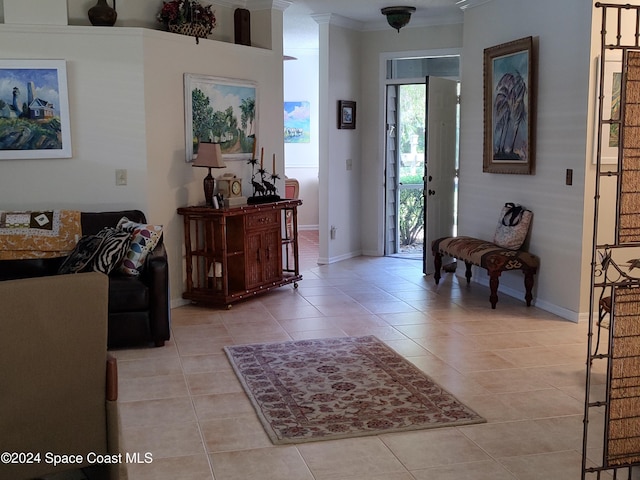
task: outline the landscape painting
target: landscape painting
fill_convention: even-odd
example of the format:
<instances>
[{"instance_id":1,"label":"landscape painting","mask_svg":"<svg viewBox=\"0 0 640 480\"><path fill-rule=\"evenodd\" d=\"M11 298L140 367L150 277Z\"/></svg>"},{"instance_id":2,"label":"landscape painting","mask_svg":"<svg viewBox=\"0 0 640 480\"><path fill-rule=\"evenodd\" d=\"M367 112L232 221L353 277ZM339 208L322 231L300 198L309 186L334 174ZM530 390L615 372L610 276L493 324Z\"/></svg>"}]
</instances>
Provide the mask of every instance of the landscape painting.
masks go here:
<instances>
[{"instance_id":1,"label":"landscape painting","mask_svg":"<svg viewBox=\"0 0 640 480\"><path fill-rule=\"evenodd\" d=\"M533 55L533 37L528 37L484 50L484 77L485 141L483 171L491 173L510 173L531 174L533 170L534 145L533 138L533 129L535 118L533 110L534 104L533 72L534 68Z\"/></svg>"},{"instance_id":2,"label":"landscape painting","mask_svg":"<svg viewBox=\"0 0 640 480\"><path fill-rule=\"evenodd\" d=\"M255 147L257 120L257 88L254 82L191 74L185 74L185 109L186 161L191 163L197 155L198 145L202 142L219 143L225 160L246 159L251 157Z\"/></svg>"},{"instance_id":3,"label":"landscape painting","mask_svg":"<svg viewBox=\"0 0 640 480\"><path fill-rule=\"evenodd\" d=\"M0 159L22 159L67 158L71 157L71 149L66 64L65 60L0 60Z\"/></svg>"},{"instance_id":4,"label":"landscape painting","mask_svg":"<svg viewBox=\"0 0 640 480\"><path fill-rule=\"evenodd\" d=\"M310 143L310 103L307 101L299 101L297 102L284 102L284 139L285 143Z\"/></svg>"}]
</instances>

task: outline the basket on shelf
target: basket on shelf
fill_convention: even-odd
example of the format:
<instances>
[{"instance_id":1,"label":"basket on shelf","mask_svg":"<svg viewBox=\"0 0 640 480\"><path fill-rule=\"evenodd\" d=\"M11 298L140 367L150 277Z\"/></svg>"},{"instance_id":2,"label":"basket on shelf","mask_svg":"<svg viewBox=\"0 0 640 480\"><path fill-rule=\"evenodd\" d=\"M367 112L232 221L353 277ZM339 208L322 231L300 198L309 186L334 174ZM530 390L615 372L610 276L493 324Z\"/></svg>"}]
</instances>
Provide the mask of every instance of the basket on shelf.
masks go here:
<instances>
[{"instance_id":1,"label":"basket on shelf","mask_svg":"<svg viewBox=\"0 0 640 480\"><path fill-rule=\"evenodd\" d=\"M200 38L206 38L208 33L206 25L195 23L183 23L181 24L170 24L168 27L170 32Z\"/></svg>"}]
</instances>

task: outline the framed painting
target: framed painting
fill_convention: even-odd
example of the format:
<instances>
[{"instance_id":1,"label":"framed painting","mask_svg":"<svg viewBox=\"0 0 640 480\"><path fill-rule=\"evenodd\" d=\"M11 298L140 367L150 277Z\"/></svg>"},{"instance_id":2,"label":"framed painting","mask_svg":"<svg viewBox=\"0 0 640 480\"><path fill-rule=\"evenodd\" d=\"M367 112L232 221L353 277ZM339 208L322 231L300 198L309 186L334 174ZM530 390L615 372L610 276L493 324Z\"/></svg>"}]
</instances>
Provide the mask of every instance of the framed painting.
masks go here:
<instances>
[{"instance_id":1,"label":"framed painting","mask_svg":"<svg viewBox=\"0 0 640 480\"><path fill-rule=\"evenodd\" d=\"M196 158L199 142L220 143L224 160L249 159L254 151L257 123L257 86L255 82L186 73L184 77L185 95L185 139L186 161L191 162Z\"/></svg>"},{"instance_id":2,"label":"framed painting","mask_svg":"<svg viewBox=\"0 0 640 480\"><path fill-rule=\"evenodd\" d=\"M62 60L0 60L0 159L27 159L68 158L72 157L66 68L66 62Z\"/></svg>"},{"instance_id":3,"label":"framed painting","mask_svg":"<svg viewBox=\"0 0 640 480\"><path fill-rule=\"evenodd\" d=\"M599 56L596 61L596 76L597 80L596 93L596 105L599 105L598 101L600 93L601 69L603 70L602 81L602 123L600 149L601 149L600 158L601 164L617 164L618 158L619 134L620 136L619 124L607 122L620 119L622 76L622 62L621 55L615 55L620 52L613 52L611 58L607 58L602 63ZM600 121L596 110L594 130L593 164L597 164L597 152L598 125Z\"/></svg>"},{"instance_id":4,"label":"framed painting","mask_svg":"<svg viewBox=\"0 0 640 480\"><path fill-rule=\"evenodd\" d=\"M532 36L484 49L484 139L483 172L509 174L533 174L535 153L534 129L535 125L535 59Z\"/></svg>"},{"instance_id":5,"label":"framed painting","mask_svg":"<svg viewBox=\"0 0 640 480\"><path fill-rule=\"evenodd\" d=\"M352 101L338 100L338 129L356 129L356 102Z\"/></svg>"},{"instance_id":6,"label":"framed painting","mask_svg":"<svg viewBox=\"0 0 640 480\"><path fill-rule=\"evenodd\" d=\"M284 143L310 143L310 103L307 101L300 101L298 102L284 102Z\"/></svg>"}]
</instances>

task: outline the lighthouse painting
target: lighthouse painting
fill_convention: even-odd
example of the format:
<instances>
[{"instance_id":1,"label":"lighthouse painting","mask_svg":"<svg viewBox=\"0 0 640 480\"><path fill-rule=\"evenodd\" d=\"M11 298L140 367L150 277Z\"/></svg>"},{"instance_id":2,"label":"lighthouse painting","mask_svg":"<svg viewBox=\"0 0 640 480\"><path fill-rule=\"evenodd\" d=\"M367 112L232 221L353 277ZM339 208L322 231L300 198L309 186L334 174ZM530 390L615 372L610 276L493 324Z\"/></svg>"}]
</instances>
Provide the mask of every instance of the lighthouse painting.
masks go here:
<instances>
[{"instance_id":1,"label":"lighthouse painting","mask_svg":"<svg viewBox=\"0 0 640 480\"><path fill-rule=\"evenodd\" d=\"M0 60L0 159L26 159L67 158L71 157L71 148L66 70L66 62L62 60Z\"/></svg>"}]
</instances>

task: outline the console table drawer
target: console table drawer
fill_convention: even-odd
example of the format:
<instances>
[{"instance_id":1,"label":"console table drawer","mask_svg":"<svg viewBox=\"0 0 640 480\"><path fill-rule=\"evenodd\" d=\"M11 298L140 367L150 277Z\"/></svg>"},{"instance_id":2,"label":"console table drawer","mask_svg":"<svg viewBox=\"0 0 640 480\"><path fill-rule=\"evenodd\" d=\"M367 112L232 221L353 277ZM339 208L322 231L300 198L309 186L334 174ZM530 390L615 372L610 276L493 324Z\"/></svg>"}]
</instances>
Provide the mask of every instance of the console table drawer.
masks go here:
<instances>
[{"instance_id":1,"label":"console table drawer","mask_svg":"<svg viewBox=\"0 0 640 480\"><path fill-rule=\"evenodd\" d=\"M271 210L273 211L262 212L250 214L246 216L246 225L247 229L255 229L269 227L278 225L280 220L281 212L278 210Z\"/></svg>"}]
</instances>

